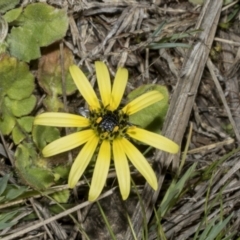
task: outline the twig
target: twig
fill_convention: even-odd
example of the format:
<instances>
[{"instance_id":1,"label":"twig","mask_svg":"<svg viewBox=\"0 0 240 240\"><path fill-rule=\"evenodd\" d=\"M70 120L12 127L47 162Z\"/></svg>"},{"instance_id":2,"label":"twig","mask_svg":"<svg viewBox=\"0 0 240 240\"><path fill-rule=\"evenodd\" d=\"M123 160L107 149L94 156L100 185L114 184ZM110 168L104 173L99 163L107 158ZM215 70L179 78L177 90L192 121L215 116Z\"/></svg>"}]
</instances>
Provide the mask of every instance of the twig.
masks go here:
<instances>
[{"instance_id":1,"label":"twig","mask_svg":"<svg viewBox=\"0 0 240 240\"><path fill-rule=\"evenodd\" d=\"M219 94L224 106L228 116L230 122L232 126L237 139L240 144L240 134L237 127L227 103L226 99L224 95L224 93L214 71L214 66L211 60L209 59L208 58L207 65L213 80L217 88Z\"/></svg>"},{"instance_id":2,"label":"twig","mask_svg":"<svg viewBox=\"0 0 240 240\"><path fill-rule=\"evenodd\" d=\"M1 238L1 240L10 240L16 238L20 237L19 236L29 232L33 230L43 226L52 222L56 220L64 217L76 211L85 207L90 204L87 200L86 202L85 202L67 210L56 215L38 223L32 226L25 228L23 231L22 230L20 235L18 231L8 236ZM99 196L99 200L108 196L112 194L112 190L110 190L108 191L100 197Z\"/></svg>"}]
</instances>

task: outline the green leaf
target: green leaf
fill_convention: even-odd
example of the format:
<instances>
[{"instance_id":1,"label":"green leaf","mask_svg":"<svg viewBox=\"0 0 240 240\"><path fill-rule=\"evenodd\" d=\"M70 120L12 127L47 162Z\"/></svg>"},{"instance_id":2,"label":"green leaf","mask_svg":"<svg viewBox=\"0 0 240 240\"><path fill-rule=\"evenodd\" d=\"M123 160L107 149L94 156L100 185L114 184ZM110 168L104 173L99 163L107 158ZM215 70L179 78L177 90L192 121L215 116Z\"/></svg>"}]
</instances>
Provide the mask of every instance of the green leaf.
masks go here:
<instances>
[{"instance_id":1,"label":"green leaf","mask_svg":"<svg viewBox=\"0 0 240 240\"><path fill-rule=\"evenodd\" d=\"M66 9L58 9L44 3L35 3L33 4L29 4L26 8L23 13L18 20L22 23L22 26L27 27L32 33L35 37L41 47L50 45L52 43L64 37L68 28L68 19Z\"/></svg>"},{"instance_id":2,"label":"green leaf","mask_svg":"<svg viewBox=\"0 0 240 240\"><path fill-rule=\"evenodd\" d=\"M9 201L13 200L20 196L25 192L26 192L27 188L28 187L17 187L19 188L13 187L15 188L12 188L5 192L6 198Z\"/></svg>"},{"instance_id":3,"label":"green leaf","mask_svg":"<svg viewBox=\"0 0 240 240\"><path fill-rule=\"evenodd\" d=\"M16 124L16 120L15 116L20 116L28 114L33 108L35 104L36 100L31 94L34 88L34 80L32 74L29 72L28 67L25 63L19 62L14 58L10 57L7 55L3 55L0 61L0 73L1 77L0 86L0 98L1 108L0 129L4 135L10 134ZM24 136L19 132L15 132L13 137L15 140L15 142L19 142ZM29 97L32 106L29 110Z\"/></svg>"},{"instance_id":4,"label":"green leaf","mask_svg":"<svg viewBox=\"0 0 240 240\"><path fill-rule=\"evenodd\" d=\"M21 0L0 0L0 13L2 13L6 12L6 11L11 9L15 7L20 1Z\"/></svg>"},{"instance_id":5,"label":"green leaf","mask_svg":"<svg viewBox=\"0 0 240 240\"><path fill-rule=\"evenodd\" d=\"M23 62L19 62L16 58L11 57L6 54L1 56L0 61L0 74L1 78L0 85L0 101L2 102L3 97L7 95L12 99L20 100L29 97L33 91L34 87L34 79L33 75L29 72L29 69L27 64Z\"/></svg>"},{"instance_id":6,"label":"green leaf","mask_svg":"<svg viewBox=\"0 0 240 240\"><path fill-rule=\"evenodd\" d=\"M69 174L70 168L70 166L64 166L60 165L56 167L53 169L53 170L55 174L59 175L59 177L63 179L67 179Z\"/></svg>"},{"instance_id":7,"label":"green leaf","mask_svg":"<svg viewBox=\"0 0 240 240\"><path fill-rule=\"evenodd\" d=\"M21 25L17 27L13 27L7 39L7 43L9 44L9 50L12 55L18 58L27 62L40 57L40 47L47 46L60 39L64 37L68 28L68 20L67 13L65 9L57 9L47 4L43 3L35 3L29 4L26 7L15 21Z\"/></svg>"},{"instance_id":8,"label":"green leaf","mask_svg":"<svg viewBox=\"0 0 240 240\"><path fill-rule=\"evenodd\" d=\"M9 201L17 199L20 195L21 197L27 192L28 188L29 187L23 186L19 186L11 184L8 184L3 194L5 198L1 201L2 203L5 202L9 202Z\"/></svg>"},{"instance_id":9,"label":"green leaf","mask_svg":"<svg viewBox=\"0 0 240 240\"><path fill-rule=\"evenodd\" d=\"M7 183L9 179L9 174L4 175L1 179L0 177L0 197L2 194L5 190L7 186Z\"/></svg>"},{"instance_id":10,"label":"green leaf","mask_svg":"<svg viewBox=\"0 0 240 240\"><path fill-rule=\"evenodd\" d=\"M148 48L149 47L150 49L154 49L169 48L174 48L178 47L189 48L191 47L191 45L183 43L163 43L159 42L161 43L153 43L149 44Z\"/></svg>"},{"instance_id":11,"label":"green leaf","mask_svg":"<svg viewBox=\"0 0 240 240\"><path fill-rule=\"evenodd\" d=\"M31 132L33 123L34 117L32 117L26 116L28 117L23 117L19 119L17 119L17 123L14 128L12 132L12 134L13 140L16 145L20 143L22 141L27 137L27 133L29 133Z\"/></svg>"},{"instance_id":12,"label":"green leaf","mask_svg":"<svg viewBox=\"0 0 240 240\"><path fill-rule=\"evenodd\" d=\"M5 42L0 42L0 55L7 52L8 44L4 41Z\"/></svg>"},{"instance_id":13,"label":"green leaf","mask_svg":"<svg viewBox=\"0 0 240 240\"><path fill-rule=\"evenodd\" d=\"M215 224L216 218L211 221L209 222L208 223L205 228L203 232L202 231L200 238L199 236L199 240L206 240L207 236L209 233L214 224Z\"/></svg>"},{"instance_id":14,"label":"green leaf","mask_svg":"<svg viewBox=\"0 0 240 240\"><path fill-rule=\"evenodd\" d=\"M21 131L21 129L17 126L16 125L12 131L12 136L13 140L16 145L18 144L25 139L26 135Z\"/></svg>"},{"instance_id":15,"label":"green leaf","mask_svg":"<svg viewBox=\"0 0 240 240\"><path fill-rule=\"evenodd\" d=\"M147 84L140 87L136 89L129 94L127 98L128 98L129 102L136 98L137 97L149 91L156 90L160 92L164 97L162 100L145 108L138 112L130 116L129 121L133 124L140 126L143 128L146 128L154 132L158 132L159 133L164 121L164 119L168 109L168 103L169 97L167 88L164 86L151 84Z\"/></svg>"},{"instance_id":16,"label":"green leaf","mask_svg":"<svg viewBox=\"0 0 240 240\"><path fill-rule=\"evenodd\" d=\"M16 221L17 222L4 223L0 221L0 230L5 230L3 229L9 228L13 226L18 222Z\"/></svg>"},{"instance_id":17,"label":"green leaf","mask_svg":"<svg viewBox=\"0 0 240 240\"><path fill-rule=\"evenodd\" d=\"M10 98L6 97L4 102L6 106L10 109L14 116L19 117L29 114L34 108L36 104L36 97L33 95L30 96L30 97L20 100L11 100Z\"/></svg>"},{"instance_id":18,"label":"green leaf","mask_svg":"<svg viewBox=\"0 0 240 240\"><path fill-rule=\"evenodd\" d=\"M157 28L153 33L151 37L155 37L159 35L163 29L166 24L166 22L164 21L162 21Z\"/></svg>"},{"instance_id":19,"label":"green leaf","mask_svg":"<svg viewBox=\"0 0 240 240\"><path fill-rule=\"evenodd\" d=\"M11 31L11 33L7 39L7 42L9 46L10 54L26 62L29 62L30 60L39 58L41 55L40 49L36 39L28 28L20 27L13 27Z\"/></svg>"},{"instance_id":20,"label":"green leaf","mask_svg":"<svg viewBox=\"0 0 240 240\"><path fill-rule=\"evenodd\" d=\"M35 125L32 132L33 140L37 147L41 150L45 147L47 143L51 142L59 138L60 138L60 133L58 129L54 127L50 127L46 126Z\"/></svg>"},{"instance_id":21,"label":"green leaf","mask_svg":"<svg viewBox=\"0 0 240 240\"><path fill-rule=\"evenodd\" d=\"M22 8L21 6L20 8L16 8L7 12L3 17L8 23L15 21L20 15L21 14L23 9Z\"/></svg>"},{"instance_id":22,"label":"green leaf","mask_svg":"<svg viewBox=\"0 0 240 240\"><path fill-rule=\"evenodd\" d=\"M14 115L18 117L19 117L30 114L34 108L36 104L37 100L35 96L33 95L29 96L31 97L19 101L15 101L13 106L17 107L16 108L12 108L13 112Z\"/></svg>"},{"instance_id":23,"label":"green leaf","mask_svg":"<svg viewBox=\"0 0 240 240\"><path fill-rule=\"evenodd\" d=\"M161 42L166 43L169 41L178 40L180 39L192 37L198 33L202 32L202 30L200 29L193 29L195 30L190 30L186 32L176 33L171 35L171 36L163 38L162 40L161 38Z\"/></svg>"},{"instance_id":24,"label":"green leaf","mask_svg":"<svg viewBox=\"0 0 240 240\"><path fill-rule=\"evenodd\" d=\"M227 217L224 221L221 221L214 226L213 227L211 230L210 234L209 232L207 239L206 237L206 240L210 240L215 239L218 234L222 231L231 219L233 216L233 212L231 215Z\"/></svg>"},{"instance_id":25,"label":"green leaf","mask_svg":"<svg viewBox=\"0 0 240 240\"><path fill-rule=\"evenodd\" d=\"M64 109L64 105L62 101L61 101L57 95L51 95L47 96L43 101L43 104L47 110L47 111L52 112L57 112L61 110L62 109Z\"/></svg>"},{"instance_id":26,"label":"green leaf","mask_svg":"<svg viewBox=\"0 0 240 240\"><path fill-rule=\"evenodd\" d=\"M53 193L53 194L50 196L58 202L61 203L67 203L69 199L70 195L70 191L68 190L64 190L62 191Z\"/></svg>"},{"instance_id":27,"label":"green leaf","mask_svg":"<svg viewBox=\"0 0 240 240\"><path fill-rule=\"evenodd\" d=\"M22 129L29 133L31 132L34 119L34 117L26 116L27 117L23 117L17 120L18 123L20 127L24 128Z\"/></svg>"},{"instance_id":28,"label":"green leaf","mask_svg":"<svg viewBox=\"0 0 240 240\"><path fill-rule=\"evenodd\" d=\"M12 226L16 224L17 223L16 219L14 222L14 217L19 211L17 210L15 211L9 212L1 214L0 215L0 230L2 230ZM7 221L11 220L13 221L11 222L7 222Z\"/></svg>"},{"instance_id":29,"label":"green leaf","mask_svg":"<svg viewBox=\"0 0 240 240\"><path fill-rule=\"evenodd\" d=\"M0 222L5 222L11 220L13 217L18 211L11 211L13 212L8 212L5 214L0 214Z\"/></svg>"},{"instance_id":30,"label":"green leaf","mask_svg":"<svg viewBox=\"0 0 240 240\"><path fill-rule=\"evenodd\" d=\"M25 182L33 188L38 190L45 189L51 186L54 182L54 176L50 169L44 168L39 167L35 165L35 163L41 161L41 159L39 159L35 149L33 145L29 143L24 143L19 145L16 151L15 156L16 161L15 163L18 173Z\"/></svg>"},{"instance_id":31,"label":"green leaf","mask_svg":"<svg viewBox=\"0 0 240 240\"><path fill-rule=\"evenodd\" d=\"M1 131L3 135L7 135L10 134L14 127L16 123L16 121L13 115L9 113L9 111L7 110L5 106L2 106L2 112L1 116L2 115L0 119L0 131Z\"/></svg>"},{"instance_id":32,"label":"green leaf","mask_svg":"<svg viewBox=\"0 0 240 240\"><path fill-rule=\"evenodd\" d=\"M178 198L182 191L188 179L190 179L194 173L197 163L194 163L186 172L177 183L176 180L173 180L166 193L157 212L161 218L165 216L165 215L168 211L174 204L177 198Z\"/></svg>"}]
</instances>

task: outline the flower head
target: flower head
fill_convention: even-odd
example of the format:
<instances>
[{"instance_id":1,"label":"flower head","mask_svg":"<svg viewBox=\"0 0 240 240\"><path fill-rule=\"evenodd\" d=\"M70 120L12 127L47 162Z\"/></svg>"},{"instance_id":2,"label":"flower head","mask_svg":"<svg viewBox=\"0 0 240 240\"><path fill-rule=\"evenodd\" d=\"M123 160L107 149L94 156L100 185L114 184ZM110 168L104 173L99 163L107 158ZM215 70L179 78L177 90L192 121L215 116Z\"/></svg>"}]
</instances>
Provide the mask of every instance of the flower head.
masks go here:
<instances>
[{"instance_id":1,"label":"flower head","mask_svg":"<svg viewBox=\"0 0 240 240\"><path fill-rule=\"evenodd\" d=\"M99 100L90 83L82 71L76 65L72 65L69 70L78 89L88 104L89 108L89 118L67 113L57 113L49 112L38 115L34 120L34 124L41 125L63 127L82 127L81 131L66 136L54 141L45 147L42 152L45 158L70 150L79 146L84 145L75 160L71 168L68 181L69 187L73 188L77 183L96 152L97 156L89 193L89 201L95 201L101 192L105 183L109 169L111 159L113 159L121 194L124 201L129 196L130 190L130 173L128 159L144 177L153 189L157 190L157 180L154 172L148 162L138 149L131 143L130 139L134 139L170 153L177 153L179 149L178 145L172 141L158 134L153 133L132 125L128 121L130 115L163 99L163 96L157 91L150 91L136 98L121 109L119 107L124 93L128 78L128 70L124 68L118 68L112 87L110 77L107 67L103 62L97 61L95 64L97 79L101 100Z\"/></svg>"}]
</instances>

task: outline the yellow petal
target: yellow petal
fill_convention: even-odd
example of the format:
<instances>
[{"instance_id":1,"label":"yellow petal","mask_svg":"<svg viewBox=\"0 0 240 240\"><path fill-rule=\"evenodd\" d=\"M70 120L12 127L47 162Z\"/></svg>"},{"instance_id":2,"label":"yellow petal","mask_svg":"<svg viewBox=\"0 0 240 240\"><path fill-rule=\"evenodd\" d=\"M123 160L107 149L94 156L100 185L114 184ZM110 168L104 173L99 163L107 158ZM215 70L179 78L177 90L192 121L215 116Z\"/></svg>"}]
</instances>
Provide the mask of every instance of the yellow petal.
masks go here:
<instances>
[{"instance_id":1,"label":"yellow petal","mask_svg":"<svg viewBox=\"0 0 240 240\"><path fill-rule=\"evenodd\" d=\"M135 146L126 139L124 137L122 140L122 146L127 156L137 170L142 174L149 184L154 190L157 190L158 185L156 176L150 165L145 158Z\"/></svg>"},{"instance_id":2,"label":"yellow petal","mask_svg":"<svg viewBox=\"0 0 240 240\"><path fill-rule=\"evenodd\" d=\"M91 160L94 153L98 144L99 139L97 136L93 135L84 146L78 155L73 164L71 168L68 180L68 184L70 188L74 188L80 178Z\"/></svg>"},{"instance_id":3,"label":"yellow petal","mask_svg":"<svg viewBox=\"0 0 240 240\"><path fill-rule=\"evenodd\" d=\"M48 113L43 113L35 117L34 121L34 125L54 126L59 127L86 127L90 125L89 119L77 115L66 113L46 112Z\"/></svg>"},{"instance_id":4,"label":"yellow petal","mask_svg":"<svg viewBox=\"0 0 240 240\"><path fill-rule=\"evenodd\" d=\"M90 188L88 200L91 201L95 201L99 196L103 188L106 181L107 175L109 170L111 155L111 149L110 142L106 140L104 140L101 145L99 151L95 166Z\"/></svg>"},{"instance_id":5,"label":"yellow petal","mask_svg":"<svg viewBox=\"0 0 240 240\"><path fill-rule=\"evenodd\" d=\"M75 65L73 65L69 67L69 70L74 81L78 89L84 98L87 102L91 109L99 109L100 107L100 105L97 97L90 83L82 71Z\"/></svg>"},{"instance_id":6,"label":"yellow petal","mask_svg":"<svg viewBox=\"0 0 240 240\"><path fill-rule=\"evenodd\" d=\"M42 151L44 157L48 157L67 151L75 148L83 144L89 140L92 136L95 136L95 134L93 130L91 129L87 130L86 130L75 133L69 135L56 140L46 146Z\"/></svg>"},{"instance_id":7,"label":"yellow petal","mask_svg":"<svg viewBox=\"0 0 240 240\"><path fill-rule=\"evenodd\" d=\"M171 153L176 153L179 151L179 147L176 143L169 139L161 135L142 129L141 129L137 127L133 126L128 128L127 133L130 137L147 144L161 150Z\"/></svg>"},{"instance_id":8,"label":"yellow petal","mask_svg":"<svg viewBox=\"0 0 240 240\"><path fill-rule=\"evenodd\" d=\"M122 145L122 138L118 139L115 139L113 142L113 154L115 167L119 185L121 194L123 199L124 200L128 198L130 191L130 173L128 161L123 149L124 149Z\"/></svg>"},{"instance_id":9,"label":"yellow petal","mask_svg":"<svg viewBox=\"0 0 240 240\"><path fill-rule=\"evenodd\" d=\"M162 94L157 91L153 90L155 91L150 91L138 97L129 103L122 109L126 114L131 115L159 101L163 99L164 97Z\"/></svg>"},{"instance_id":10,"label":"yellow petal","mask_svg":"<svg viewBox=\"0 0 240 240\"><path fill-rule=\"evenodd\" d=\"M113 85L112 93L111 95L110 110L114 110L117 109L121 101L127 84L128 78L128 70L124 68L119 68L117 71Z\"/></svg>"},{"instance_id":11,"label":"yellow petal","mask_svg":"<svg viewBox=\"0 0 240 240\"><path fill-rule=\"evenodd\" d=\"M107 67L105 64L105 63L98 61L95 62L96 73L98 84L99 89L101 97L104 107L108 106L110 102L111 92L111 85L109 72Z\"/></svg>"}]
</instances>

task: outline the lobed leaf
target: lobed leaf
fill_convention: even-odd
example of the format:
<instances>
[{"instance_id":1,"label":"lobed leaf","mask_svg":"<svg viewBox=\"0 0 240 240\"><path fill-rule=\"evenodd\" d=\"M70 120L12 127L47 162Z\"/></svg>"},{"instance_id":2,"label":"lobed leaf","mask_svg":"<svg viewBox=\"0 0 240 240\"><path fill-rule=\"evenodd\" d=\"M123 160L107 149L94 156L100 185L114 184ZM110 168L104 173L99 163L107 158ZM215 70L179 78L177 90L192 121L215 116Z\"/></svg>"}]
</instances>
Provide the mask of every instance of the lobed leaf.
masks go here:
<instances>
[{"instance_id":1,"label":"lobed leaf","mask_svg":"<svg viewBox=\"0 0 240 240\"><path fill-rule=\"evenodd\" d=\"M35 125L32 132L33 140L37 147L41 150L45 147L47 143L51 142L59 138L60 138L60 133L58 129L54 127L43 126L39 125Z\"/></svg>"},{"instance_id":2,"label":"lobed leaf","mask_svg":"<svg viewBox=\"0 0 240 240\"><path fill-rule=\"evenodd\" d=\"M56 201L59 203L67 203L69 199L70 195L70 191L67 189L65 190L53 193L51 196Z\"/></svg>"},{"instance_id":3,"label":"lobed leaf","mask_svg":"<svg viewBox=\"0 0 240 240\"><path fill-rule=\"evenodd\" d=\"M34 163L40 160L33 145L34 144L27 143L23 143L18 146L15 155L15 160L16 158L15 165L18 172L18 173L25 182L32 187L39 190L48 188L49 187L54 183L54 176L50 169L46 168L42 168L35 165Z\"/></svg>"},{"instance_id":4,"label":"lobed leaf","mask_svg":"<svg viewBox=\"0 0 240 240\"><path fill-rule=\"evenodd\" d=\"M19 17L23 10L23 8L21 7L17 8L16 8L9 11L3 16L5 20L9 23L10 23L14 21Z\"/></svg>"},{"instance_id":5,"label":"lobed leaf","mask_svg":"<svg viewBox=\"0 0 240 240\"><path fill-rule=\"evenodd\" d=\"M11 1L7 0L0 0L0 13L3 13L9 10L14 8L20 1L21 0L9 0Z\"/></svg>"},{"instance_id":6,"label":"lobed leaf","mask_svg":"<svg viewBox=\"0 0 240 240\"><path fill-rule=\"evenodd\" d=\"M30 60L39 58L41 55L40 48L36 38L33 36L32 32L28 28L20 27L13 27L10 34L7 39L7 42L9 46L9 50L11 55L17 57L17 58L26 62L29 62Z\"/></svg>"},{"instance_id":7,"label":"lobed leaf","mask_svg":"<svg viewBox=\"0 0 240 240\"><path fill-rule=\"evenodd\" d=\"M28 5L18 19L22 26L30 30L31 31L31 35L35 37L38 42L41 47L49 45L57 40L58 40L65 36L68 26L68 20L67 13L65 9L57 9L47 4L43 3L34 3Z\"/></svg>"},{"instance_id":8,"label":"lobed leaf","mask_svg":"<svg viewBox=\"0 0 240 240\"><path fill-rule=\"evenodd\" d=\"M4 104L9 108L14 116L19 117L24 116L28 114L32 111L35 106L36 102L36 97L33 95L30 96L30 97L20 100L12 100L6 96L4 100Z\"/></svg>"},{"instance_id":9,"label":"lobed leaf","mask_svg":"<svg viewBox=\"0 0 240 240\"><path fill-rule=\"evenodd\" d=\"M19 100L29 97L33 91L34 87L34 80L33 76L29 71L28 65L23 62L18 61L17 59L10 56L6 54L1 56L0 63L0 74L1 78L0 85L0 101L2 101L3 97L7 96L12 99Z\"/></svg>"},{"instance_id":10,"label":"lobed leaf","mask_svg":"<svg viewBox=\"0 0 240 240\"><path fill-rule=\"evenodd\" d=\"M33 76L29 71L27 64L5 54L2 54L0 61L0 74L1 78L0 85L0 100L1 110L0 127L0 131L5 135L9 135L13 130L12 136L16 145L26 138L26 132L30 132L32 128L32 117L23 117L31 113L36 103L36 97L32 93L34 89L34 80Z\"/></svg>"},{"instance_id":11,"label":"lobed leaf","mask_svg":"<svg viewBox=\"0 0 240 240\"><path fill-rule=\"evenodd\" d=\"M12 55L18 58L27 62L31 60L39 58L41 55L40 51L40 47L47 46L60 39L64 37L68 28L68 20L67 13L65 9L57 9L47 4L43 3L34 3L29 5L22 11L18 11L12 12L6 15L6 20L16 22L19 26L13 27L7 39L7 42L9 46L9 50Z\"/></svg>"}]
</instances>

